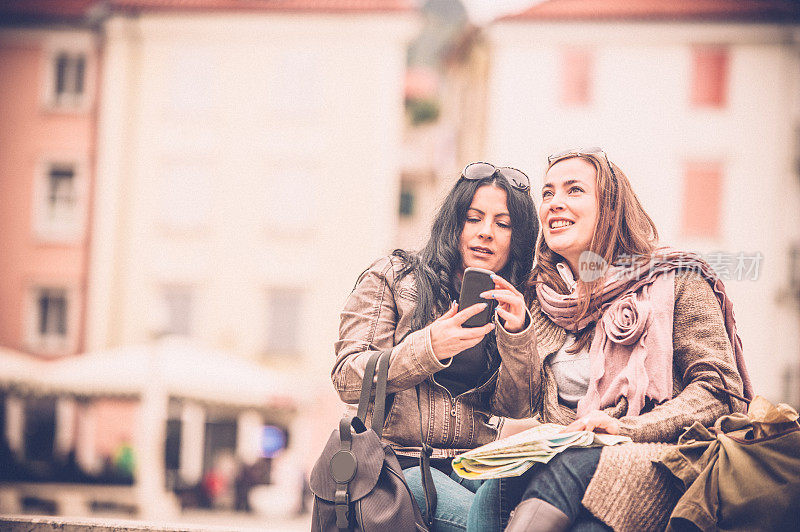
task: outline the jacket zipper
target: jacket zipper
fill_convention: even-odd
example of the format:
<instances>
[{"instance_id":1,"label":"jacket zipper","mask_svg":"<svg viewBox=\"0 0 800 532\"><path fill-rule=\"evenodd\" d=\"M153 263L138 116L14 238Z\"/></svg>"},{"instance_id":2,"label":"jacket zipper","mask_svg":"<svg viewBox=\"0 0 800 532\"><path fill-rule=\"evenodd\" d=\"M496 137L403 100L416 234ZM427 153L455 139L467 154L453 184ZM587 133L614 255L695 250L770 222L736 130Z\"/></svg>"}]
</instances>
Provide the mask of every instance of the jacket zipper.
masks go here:
<instances>
[{"instance_id":1,"label":"jacket zipper","mask_svg":"<svg viewBox=\"0 0 800 532\"><path fill-rule=\"evenodd\" d=\"M486 383L478 387L469 389L454 397L447 388L437 382L436 381L434 376L430 377L432 382L444 392L449 400L450 406L450 419L448 425L448 432L443 443L448 446L453 445L455 438L455 427L457 411L456 405L458 398L466 394L473 392L482 388L497 375L498 370L495 371Z\"/></svg>"},{"instance_id":2,"label":"jacket zipper","mask_svg":"<svg viewBox=\"0 0 800 532\"><path fill-rule=\"evenodd\" d=\"M437 382L433 376L431 376L431 380L446 394L450 404L450 418L448 422L448 431L443 443L447 446L451 446L454 442L455 438L455 428L457 411L456 406L457 397L453 397L448 389ZM472 390L468 390L465 394Z\"/></svg>"},{"instance_id":3,"label":"jacket zipper","mask_svg":"<svg viewBox=\"0 0 800 532\"><path fill-rule=\"evenodd\" d=\"M456 413L457 415L456 404L457 399L450 396L451 404L451 408L450 413L451 417L448 429L447 444L453 446L456 435Z\"/></svg>"}]
</instances>

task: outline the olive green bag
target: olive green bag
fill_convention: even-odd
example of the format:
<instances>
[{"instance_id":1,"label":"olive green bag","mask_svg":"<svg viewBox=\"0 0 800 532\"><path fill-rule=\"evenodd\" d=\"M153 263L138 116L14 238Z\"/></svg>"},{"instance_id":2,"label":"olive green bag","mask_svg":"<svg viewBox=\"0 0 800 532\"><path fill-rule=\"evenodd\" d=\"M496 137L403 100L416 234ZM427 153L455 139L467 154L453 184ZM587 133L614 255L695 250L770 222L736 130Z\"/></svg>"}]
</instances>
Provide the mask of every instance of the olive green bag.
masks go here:
<instances>
[{"instance_id":1,"label":"olive green bag","mask_svg":"<svg viewBox=\"0 0 800 532\"><path fill-rule=\"evenodd\" d=\"M666 466L685 491L670 517L668 531L691 530L753 531L796 530L798 506L800 502L800 429L797 412L787 405L773 405L757 395L750 404L748 414L736 413L720 417L710 429L696 422L681 435L676 446L663 453L659 462Z\"/></svg>"}]
</instances>

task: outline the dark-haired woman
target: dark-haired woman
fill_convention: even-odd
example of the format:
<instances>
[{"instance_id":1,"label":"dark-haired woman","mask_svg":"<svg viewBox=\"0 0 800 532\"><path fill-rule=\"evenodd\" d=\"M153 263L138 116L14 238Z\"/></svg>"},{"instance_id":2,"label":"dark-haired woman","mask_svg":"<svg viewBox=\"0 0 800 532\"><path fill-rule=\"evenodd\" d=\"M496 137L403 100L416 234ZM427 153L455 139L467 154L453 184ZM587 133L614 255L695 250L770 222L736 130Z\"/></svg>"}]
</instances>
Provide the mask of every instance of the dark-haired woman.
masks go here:
<instances>
[{"instance_id":1,"label":"dark-haired woman","mask_svg":"<svg viewBox=\"0 0 800 532\"><path fill-rule=\"evenodd\" d=\"M534 245L538 227L527 176L519 170L482 163L468 165L436 214L427 244L418 254L397 249L393 254L375 261L360 277L342 312L332 380L343 402L358 403L362 377L367 360L374 351L391 350L387 390L391 397L382 437L395 449L409 484L423 511L425 506L418 464L421 434L434 449L431 462L438 499L434 521L434 530L466 530L469 506L480 483L460 480L452 471L449 460L457 454L496 439L499 428L492 416L524 417L531 412L530 370L535 354L530 318L521 292L532 269ZM464 328L461 323L484 308L480 303L464 309L457 308L461 278L466 267L479 267L494 272L495 288L483 294L498 301L494 320L482 327ZM459 353L479 343L486 335L484 354L479 360L459 358Z\"/></svg>"},{"instance_id":2,"label":"dark-haired woman","mask_svg":"<svg viewBox=\"0 0 800 532\"><path fill-rule=\"evenodd\" d=\"M535 375L536 412L542 421L567 425L567 430L585 430L630 436L634 443L602 448L567 450L542 467L534 467L521 477L507 480L505 493L520 500L506 530L663 530L676 499L664 473L651 462L694 421L709 426L720 416L745 406L715 389L724 384L712 366L721 372L728 388L747 397L752 395L730 302L721 281L707 264L694 255L657 246L657 229L641 205L625 174L598 148L565 152L549 158L538 214L542 228L531 286L531 313L537 341Z\"/></svg>"}]
</instances>

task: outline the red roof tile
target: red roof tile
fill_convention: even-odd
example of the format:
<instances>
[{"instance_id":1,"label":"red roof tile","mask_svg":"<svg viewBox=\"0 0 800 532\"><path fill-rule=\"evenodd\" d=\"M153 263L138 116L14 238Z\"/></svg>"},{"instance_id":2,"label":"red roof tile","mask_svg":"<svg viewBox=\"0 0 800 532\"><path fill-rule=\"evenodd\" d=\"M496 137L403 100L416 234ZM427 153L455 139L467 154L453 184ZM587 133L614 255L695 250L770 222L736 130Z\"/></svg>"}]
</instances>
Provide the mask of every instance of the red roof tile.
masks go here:
<instances>
[{"instance_id":1,"label":"red roof tile","mask_svg":"<svg viewBox=\"0 0 800 532\"><path fill-rule=\"evenodd\" d=\"M329 12L333 13L409 11L415 9L412 0L111 0L112 9L137 12L146 11L240 11L293 12Z\"/></svg>"},{"instance_id":2,"label":"red roof tile","mask_svg":"<svg viewBox=\"0 0 800 532\"><path fill-rule=\"evenodd\" d=\"M396 12L414 10L413 0L109 0L107 4L111 10L131 12L156 11L254 11L277 12L319 12L342 13L371 12ZM73 20L83 18L94 4L100 4L100 0L0 0L0 21L11 18L20 19Z\"/></svg>"},{"instance_id":3,"label":"red roof tile","mask_svg":"<svg viewBox=\"0 0 800 532\"><path fill-rule=\"evenodd\" d=\"M91 7L98 0L0 0L0 20L4 20L8 17L21 18L33 18L56 19L66 20L83 18Z\"/></svg>"},{"instance_id":4,"label":"red roof tile","mask_svg":"<svg viewBox=\"0 0 800 532\"><path fill-rule=\"evenodd\" d=\"M547 0L536 4L518 14L502 17L498 20L525 21L623 20L660 21L693 21L800 22L800 3L795 0Z\"/></svg>"}]
</instances>

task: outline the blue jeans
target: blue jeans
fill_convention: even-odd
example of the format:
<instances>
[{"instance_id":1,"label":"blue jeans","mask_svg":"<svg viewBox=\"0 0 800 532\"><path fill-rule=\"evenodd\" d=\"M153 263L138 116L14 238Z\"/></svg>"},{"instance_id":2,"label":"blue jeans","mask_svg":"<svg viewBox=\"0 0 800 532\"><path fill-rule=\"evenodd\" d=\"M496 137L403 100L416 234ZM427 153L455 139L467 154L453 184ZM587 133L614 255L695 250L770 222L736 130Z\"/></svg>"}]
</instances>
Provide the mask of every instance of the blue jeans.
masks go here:
<instances>
[{"instance_id":1,"label":"blue jeans","mask_svg":"<svg viewBox=\"0 0 800 532\"><path fill-rule=\"evenodd\" d=\"M590 513L582 506L581 501L596 469L603 448L568 449L557 455L548 464L536 464L520 477L487 480L473 502L471 514L484 513L488 527L474 530L501 531L509 513L522 500L537 498L550 503L568 516L572 525L571 531L608 531L608 527Z\"/></svg>"},{"instance_id":2,"label":"blue jeans","mask_svg":"<svg viewBox=\"0 0 800 532\"><path fill-rule=\"evenodd\" d=\"M499 512L496 513L498 522L494 527L481 516L470 512L474 499L479 496L484 500L491 500L487 493L483 494L486 485L484 481L463 479L452 472L449 476L432 466L431 473L437 493L437 503L434 515L433 532L443 532L473 530L486 530L500 526L499 519ZM426 509L419 465L403 470L406 481L420 508L424 513ZM499 505L499 497L495 500Z\"/></svg>"}]
</instances>

